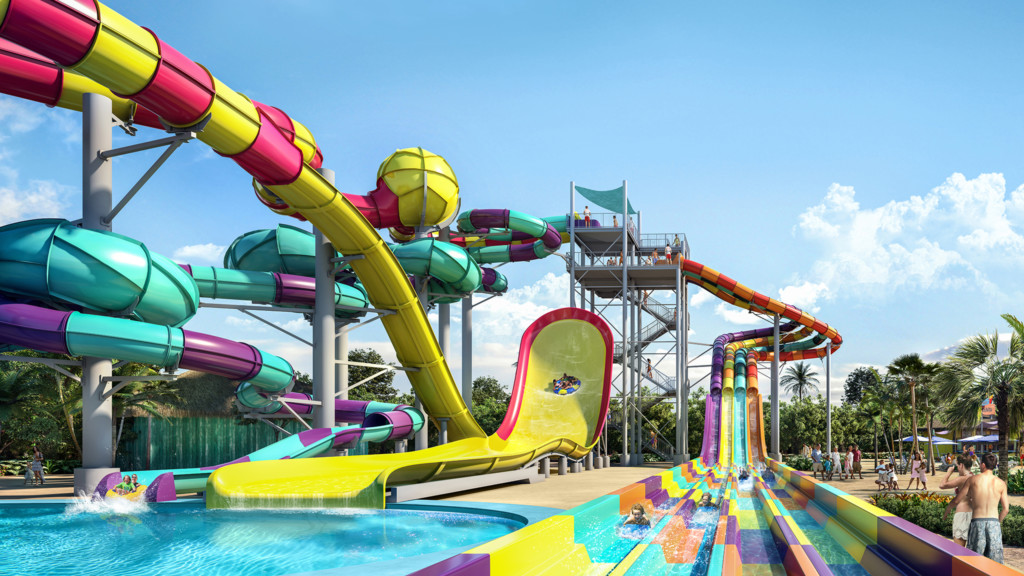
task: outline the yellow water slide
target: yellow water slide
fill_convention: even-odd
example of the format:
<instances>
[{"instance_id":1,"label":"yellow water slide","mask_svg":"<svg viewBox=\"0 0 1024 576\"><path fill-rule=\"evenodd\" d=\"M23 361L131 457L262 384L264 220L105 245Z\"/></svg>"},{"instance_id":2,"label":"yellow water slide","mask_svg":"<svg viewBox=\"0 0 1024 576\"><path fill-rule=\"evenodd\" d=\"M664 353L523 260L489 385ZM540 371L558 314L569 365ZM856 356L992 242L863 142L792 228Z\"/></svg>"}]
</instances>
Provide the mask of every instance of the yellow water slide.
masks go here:
<instances>
[{"instance_id":1,"label":"yellow water slide","mask_svg":"<svg viewBox=\"0 0 1024 576\"><path fill-rule=\"evenodd\" d=\"M411 453L353 457L241 463L217 470L207 483L208 508L336 506L382 507L387 486L515 469L547 453L561 453L576 459L585 455L598 440L610 398L613 335L609 326L598 316L582 309L564 308L544 314L529 327L522 337L515 381L508 413L496 433L486 438L469 438ZM579 384L574 392L560 395L555 387L560 381Z\"/></svg>"}]
</instances>

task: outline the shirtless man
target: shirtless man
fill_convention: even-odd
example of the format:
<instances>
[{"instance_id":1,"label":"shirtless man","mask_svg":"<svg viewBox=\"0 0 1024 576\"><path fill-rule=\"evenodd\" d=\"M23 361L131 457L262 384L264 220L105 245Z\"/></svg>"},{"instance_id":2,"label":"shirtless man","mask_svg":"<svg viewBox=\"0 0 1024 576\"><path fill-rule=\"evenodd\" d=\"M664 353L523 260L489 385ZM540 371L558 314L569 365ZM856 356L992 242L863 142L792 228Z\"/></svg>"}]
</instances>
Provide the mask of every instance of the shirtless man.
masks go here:
<instances>
[{"instance_id":1,"label":"shirtless man","mask_svg":"<svg viewBox=\"0 0 1024 576\"><path fill-rule=\"evenodd\" d=\"M942 489L955 489L954 495L958 496L961 492L965 483L972 476L970 456L961 454L956 457L956 467L950 466L945 477L938 487ZM962 546L966 546L972 514L971 505L964 499L956 505L956 509L954 514L952 535L955 543ZM952 500L944 513L943 517L945 520L953 506ZM958 477L950 478L954 470L959 472Z\"/></svg>"},{"instance_id":2,"label":"shirtless man","mask_svg":"<svg viewBox=\"0 0 1024 576\"><path fill-rule=\"evenodd\" d=\"M967 548L998 562L1003 563L1003 550L1000 524L1007 514L1009 505L1006 484L992 473L998 464L996 454L988 453L981 457L981 473L970 477L964 483L963 488L950 504L956 505L965 500L970 504L972 515L967 541ZM998 512L1001 504L1002 511Z\"/></svg>"}]
</instances>

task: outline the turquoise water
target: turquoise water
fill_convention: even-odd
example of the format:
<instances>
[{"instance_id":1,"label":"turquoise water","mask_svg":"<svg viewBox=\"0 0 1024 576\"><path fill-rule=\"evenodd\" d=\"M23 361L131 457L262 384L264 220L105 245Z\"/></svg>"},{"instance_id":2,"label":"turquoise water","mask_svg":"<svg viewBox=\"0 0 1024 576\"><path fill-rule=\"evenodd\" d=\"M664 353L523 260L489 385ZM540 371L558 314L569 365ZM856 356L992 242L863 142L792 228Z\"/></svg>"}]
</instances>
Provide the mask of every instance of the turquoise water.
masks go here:
<instances>
[{"instance_id":1,"label":"turquoise water","mask_svg":"<svg viewBox=\"0 0 1024 576\"><path fill-rule=\"evenodd\" d=\"M86 503L0 507L0 574L67 575L94 574L128 574L135 576L179 574L226 575L287 574L398 559L484 542L522 528L522 523L498 517L458 513L397 510L334 510L312 511L262 510L256 511L206 510L201 502L153 508L134 502Z\"/></svg>"}]
</instances>

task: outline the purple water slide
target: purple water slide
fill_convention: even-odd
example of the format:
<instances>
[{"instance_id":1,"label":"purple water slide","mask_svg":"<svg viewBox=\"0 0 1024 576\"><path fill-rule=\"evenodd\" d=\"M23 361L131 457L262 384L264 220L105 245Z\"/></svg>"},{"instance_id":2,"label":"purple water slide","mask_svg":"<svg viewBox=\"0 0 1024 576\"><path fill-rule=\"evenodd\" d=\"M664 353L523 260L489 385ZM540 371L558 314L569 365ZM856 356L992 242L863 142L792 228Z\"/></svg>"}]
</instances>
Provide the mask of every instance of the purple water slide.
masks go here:
<instances>
[{"instance_id":1,"label":"purple water slide","mask_svg":"<svg viewBox=\"0 0 1024 576\"><path fill-rule=\"evenodd\" d=\"M72 315L80 313L59 311L32 305L0 300L0 343L11 344L34 350L63 354L71 354L66 342L67 325ZM250 345L183 329L184 348L178 365L182 368L202 371L238 380L245 380L255 377L263 366L261 353ZM111 349L111 357L127 357L122 350Z\"/></svg>"},{"instance_id":2,"label":"purple water slide","mask_svg":"<svg viewBox=\"0 0 1024 576\"><path fill-rule=\"evenodd\" d=\"M712 466L716 465L718 461L720 424L719 424L721 413L721 394L719 390L708 394L706 397L706 403L702 449L701 453L704 464L708 466Z\"/></svg>"},{"instance_id":3,"label":"purple water slide","mask_svg":"<svg viewBox=\"0 0 1024 576\"><path fill-rule=\"evenodd\" d=\"M59 354L69 354L65 338L67 321L72 312L62 312L27 304L22 304L0 299L0 344L12 344L34 350Z\"/></svg>"}]
</instances>

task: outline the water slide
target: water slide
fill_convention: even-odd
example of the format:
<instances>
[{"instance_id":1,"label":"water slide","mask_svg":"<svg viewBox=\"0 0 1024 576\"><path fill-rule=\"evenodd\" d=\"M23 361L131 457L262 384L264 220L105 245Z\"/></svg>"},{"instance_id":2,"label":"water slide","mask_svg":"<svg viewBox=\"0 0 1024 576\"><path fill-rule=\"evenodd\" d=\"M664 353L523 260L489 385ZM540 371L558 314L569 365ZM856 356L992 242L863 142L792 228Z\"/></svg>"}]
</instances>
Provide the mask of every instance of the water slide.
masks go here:
<instances>
[{"instance_id":1,"label":"water slide","mask_svg":"<svg viewBox=\"0 0 1024 576\"><path fill-rule=\"evenodd\" d=\"M637 482L513 533L474 548L415 573L457 575L577 574L584 575L726 575L773 574L824 575L895 574L1007 575L1020 573L979 555L766 456L761 396L757 390L756 361L770 359L774 343L771 328L724 335L716 340L712 372L713 392L707 396L704 444L700 458ZM790 322L780 327L780 357L786 359L816 357L832 329L796 309L782 305ZM728 410L720 390L732 390L738 400L743 387L747 430L723 425L721 411ZM641 503L652 517L650 529L623 525L632 505ZM700 284L725 300L747 289L727 278L728 292L707 279ZM748 452L741 463L753 468L748 479L740 480L734 465L744 449ZM697 503L708 492L720 506L706 509ZM733 447L734 457L722 463L723 447ZM736 383L740 364L743 368L744 383ZM753 293L746 303L763 298ZM762 472L753 466L761 462L766 466Z\"/></svg>"},{"instance_id":2,"label":"water slide","mask_svg":"<svg viewBox=\"0 0 1024 576\"><path fill-rule=\"evenodd\" d=\"M111 96L116 115L143 125L191 126L210 119L198 138L248 171L265 191L281 201L279 210L297 212L322 231L343 254L362 256L351 263L374 307L395 311L382 320L404 367L417 369L409 377L432 418L448 418L450 438L464 440L418 453L350 460L359 471L352 473L329 457L304 461L251 462L224 467L213 474L208 483L215 506L232 501L247 504L269 490L269 503L280 503L286 495L305 505L324 494L324 483L330 483L330 499L369 494L368 483L406 479L412 481L494 470L499 464L516 465L547 449L578 456L592 445L604 412L594 399L555 412L542 391L553 371L562 371L566 361L578 364L595 383L603 381L593 365L600 360L610 370L610 338L599 318L574 317L580 311L561 310L544 317L550 323L524 335L513 408L499 433L487 439L469 414L456 389L424 313L395 256L378 235L374 227L430 225L448 220L454 210L457 184L443 159L420 150L399 151L381 166L376 194L358 196L341 194L316 172L323 159L308 130L277 109L249 100L156 37L103 4L86 0L5 0L0 3L0 37L14 43L0 46L0 87L8 93L53 105L80 107L79 93L96 91ZM837 542L860 566L876 573L1001 573L1007 570L770 460L777 477L774 488L760 487L756 497L767 526L752 528L757 536L770 533L780 562L768 564L766 573L779 564L792 573L829 574L840 570L822 556L835 552L827 542ZM612 494L587 515L576 509L489 543L456 560L477 567L461 573L522 574L530 566L534 573L582 573L595 567L591 550L585 542L587 524L633 502L685 496L703 464L693 462ZM838 333L799 310L751 292L699 264L684 261L686 277L734 305L780 315L814 329L834 350L839 344ZM716 524L710 562L721 559L722 573L737 573L747 547L738 502L725 487L730 514ZM636 563L643 558L654 563L675 540L649 541L645 538L604 564L619 573L649 569ZM788 359L820 357L823 347L787 351ZM812 542L808 517L830 541ZM561 397L576 403L587 395L576 394ZM244 478L243 470L267 475ZM727 476L712 470L714 483ZM697 551L708 549L703 535ZM665 513L659 524L675 517ZM312 477L314 488L302 483Z\"/></svg>"}]
</instances>

